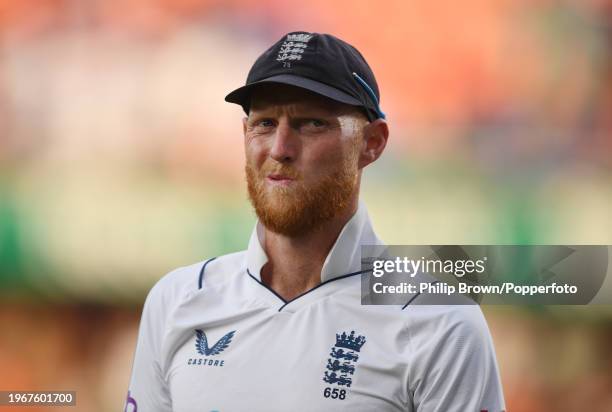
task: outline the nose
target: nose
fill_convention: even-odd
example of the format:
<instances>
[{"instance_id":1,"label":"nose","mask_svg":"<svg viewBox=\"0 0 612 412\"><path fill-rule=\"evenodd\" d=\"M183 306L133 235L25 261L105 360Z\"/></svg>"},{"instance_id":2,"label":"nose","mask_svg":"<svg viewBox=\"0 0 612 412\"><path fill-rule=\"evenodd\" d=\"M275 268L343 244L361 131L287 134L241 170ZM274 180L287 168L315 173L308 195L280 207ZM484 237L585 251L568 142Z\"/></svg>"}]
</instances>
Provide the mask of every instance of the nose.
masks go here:
<instances>
[{"instance_id":1,"label":"nose","mask_svg":"<svg viewBox=\"0 0 612 412\"><path fill-rule=\"evenodd\" d=\"M299 140L291 126L288 122L281 120L279 123L275 131L273 138L272 146L270 150L270 157L281 163L291 163L296 159L299 149Z\"/></svg>"}]
</instances>

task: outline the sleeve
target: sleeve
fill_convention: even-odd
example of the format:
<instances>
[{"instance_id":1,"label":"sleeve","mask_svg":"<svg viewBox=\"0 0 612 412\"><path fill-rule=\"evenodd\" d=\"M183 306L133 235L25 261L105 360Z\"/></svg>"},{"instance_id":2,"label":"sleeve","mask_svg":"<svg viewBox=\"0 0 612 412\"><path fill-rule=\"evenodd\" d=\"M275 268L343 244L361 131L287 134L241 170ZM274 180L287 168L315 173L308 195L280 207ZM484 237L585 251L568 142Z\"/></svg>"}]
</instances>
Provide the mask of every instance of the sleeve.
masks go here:
<instances>
[{"instance_id":1,"label":"sleeve","mask_svg":"<svg viewBox=\"0 0 612 412\"><path fill-rule=\"evenodd\" d=\"M163 283L160 281L152 288L147 297L143 309L133 363L132 370L124 412L135 412L139 411L154 412L172 412L171 400L167 384L160 367L160 356L165 326L165 315L167 303L162 295Z\"/></svg>"},{"instance_id":2,"label":"sleeve","mask_svg":"<svg viewBox=\"0 0 612 412\"><path fill-rule=\"evenodd\" d=\"M505 407L502 387L492 340L484 317L479 306L469 305L467 306L420 306L417 310L434 312L434 316L424 316L425 320L414 328L411 349L413 356L411 376L409 389L413 400L414 410L418 412L503 412Z\"/></svg>"}]
</instances>

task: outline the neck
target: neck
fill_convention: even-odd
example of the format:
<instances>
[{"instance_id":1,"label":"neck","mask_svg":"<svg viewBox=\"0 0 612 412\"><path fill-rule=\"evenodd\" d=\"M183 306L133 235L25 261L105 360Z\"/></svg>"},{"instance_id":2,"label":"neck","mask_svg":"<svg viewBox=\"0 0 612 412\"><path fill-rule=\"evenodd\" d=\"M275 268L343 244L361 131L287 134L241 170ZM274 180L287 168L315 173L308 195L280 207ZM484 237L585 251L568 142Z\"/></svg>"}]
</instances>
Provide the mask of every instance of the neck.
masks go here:
<instances>
[{"instance_id":1,"label":"neck","mask_svg":"<svg viewBox=\"0 0 612 412\"><path fill-rule=\"evenodd\" d=\"M348 207L331 220L315 230L296 237L289 237L276 233L264 228L265 236L264 249L268 257L268 261L261 270L261 281L286 300L290 300L311 289L321 282L321 273L324 262L344 226L356 212L359 200L355 197Z\"/></svg>"}]
</instances>

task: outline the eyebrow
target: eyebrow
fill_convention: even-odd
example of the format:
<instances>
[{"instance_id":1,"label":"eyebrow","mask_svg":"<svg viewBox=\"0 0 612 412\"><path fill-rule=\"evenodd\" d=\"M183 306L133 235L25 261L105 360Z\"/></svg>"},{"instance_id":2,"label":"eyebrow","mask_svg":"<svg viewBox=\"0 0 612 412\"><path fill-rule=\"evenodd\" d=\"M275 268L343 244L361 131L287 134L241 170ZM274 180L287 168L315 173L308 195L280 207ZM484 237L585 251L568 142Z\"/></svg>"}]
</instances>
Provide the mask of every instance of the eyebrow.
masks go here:
<instances>
[{"instance_id":1,"label":"eyebrow","mask_svg":"<svg viewBox=\"0 0 612 412\"><path fill-rule=\"evenodd\" d=\"M315 114L311 115L306 114L302 115L291 117L289 119L290 124L301 124L311 120L322 120L330 126L338 125L341 123L333 116L320 116ZM265 114L256 114L247 118L247 123L250 127L254 125L261 120L270 119L270 117Z\"/></svg>"},{"instance_id":2,"label":"eyebrow","mask_svg":"<svg viewBox=\"0 0 612 412\"><path fill-rule=\"evenodd\" d=\"M300 118L319 117L333 117L343 113L341 110L332 110L322 107L298 107L294 114L290 117ZM260 107L251 107L249 114L249 118L251 115L262 116L272 115L277 112L277 108L273 105L274 106Z\"/></svg>"},{"instance_id":3,"label":"eyebrow","mask_svg":"<svg viewBox=\"0 0 612 412\"><path fill-rule=\"evenodd\" d=\"M305 103L302 101L277 102L271 101L260 100L252 105L251 103L250 110L252 111L265 112L275 110L277 107L282 106L297 105L298 111L302 111L308 113L312 113L312 112L323 115L329 116L348 113L351 111L350 108L335 104L331 102L325 102L313 105Z\"/></svg>"}]
</instances>

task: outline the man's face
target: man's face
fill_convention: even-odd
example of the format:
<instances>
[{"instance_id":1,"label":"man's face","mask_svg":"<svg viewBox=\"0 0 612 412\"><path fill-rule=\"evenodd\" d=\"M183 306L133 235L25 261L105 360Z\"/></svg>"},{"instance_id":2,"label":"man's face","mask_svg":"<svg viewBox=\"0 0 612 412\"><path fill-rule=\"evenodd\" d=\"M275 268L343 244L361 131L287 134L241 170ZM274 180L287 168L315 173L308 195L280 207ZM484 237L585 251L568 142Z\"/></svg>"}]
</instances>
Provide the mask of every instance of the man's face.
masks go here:
<instances>
[{"instance_id":1,"label":"man's face","mask_svg":"<svg viewBox=\"0 0 612 412\"><path fill-rule=\"evenodd\" d=\"M246 174L250 199L261 222L270 230L288 236L298 236L316 229L346 209L358 196L360 170L358 162L360 150L363 146L363 128L368 119L354 107L339 103L299 88L282 85L270 84L257 89L253 92L249 116L244 121L245 150L246 154Z\"/></svg>"}]
</instances>

